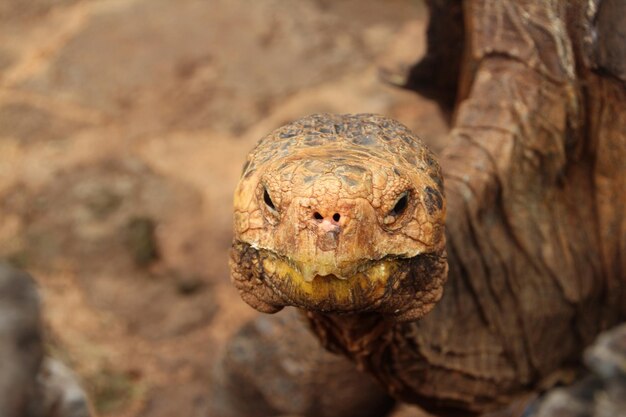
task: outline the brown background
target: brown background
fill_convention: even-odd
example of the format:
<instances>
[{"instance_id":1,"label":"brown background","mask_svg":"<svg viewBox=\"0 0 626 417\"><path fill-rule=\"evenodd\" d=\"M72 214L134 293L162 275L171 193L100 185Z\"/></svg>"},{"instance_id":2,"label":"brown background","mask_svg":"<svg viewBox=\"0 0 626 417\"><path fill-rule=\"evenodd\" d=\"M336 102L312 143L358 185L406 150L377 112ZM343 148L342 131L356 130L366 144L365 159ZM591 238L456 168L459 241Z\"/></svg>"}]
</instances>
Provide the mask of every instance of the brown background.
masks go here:
<instances>
[{"instance_id":1,"label":"brown background","mask_svg":"<svg viewBox=\"0 0 626 417\"><path fill-rule=\"evenodd\" d=\"M265 133L287 121L315 112L376 112L401 120L438 150L446 127L435 105L411 93L383 84L378 75L381 68L399 71L416 61L424 51L425 9L417 0L261 0L3 0L0 4L0 256L34 274L43 292L49 352L68 363L79 373L99 414L109 416L200 416L207 405L210 368L226 337L244 321L256 314L240 300L228 280L227 255L231 237L231 195L247 150ZM150 225L154 225L159 258L141 265L135 260L151 248Z\"/></svg>"}]
</instances>

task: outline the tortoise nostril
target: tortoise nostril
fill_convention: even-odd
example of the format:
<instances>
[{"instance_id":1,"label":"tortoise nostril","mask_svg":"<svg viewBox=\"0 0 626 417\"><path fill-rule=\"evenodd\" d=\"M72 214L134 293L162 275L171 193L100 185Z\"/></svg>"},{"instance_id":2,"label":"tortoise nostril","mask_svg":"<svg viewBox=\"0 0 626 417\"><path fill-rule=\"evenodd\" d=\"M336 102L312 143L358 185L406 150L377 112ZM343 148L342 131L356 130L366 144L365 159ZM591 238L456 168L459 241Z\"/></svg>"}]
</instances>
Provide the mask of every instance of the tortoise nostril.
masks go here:
<instances>
[{"instance_id":1,"label":"tortoise nostril","mask_svg":"<svg viewBox=\"0 0 626 417\"><path fill-rule=\"evenodd\" d=\"M324 216L319 212L317 211L313 213L313 218L319 222L320 221L324 220ZM335 222L339 222L341 215L338 213L334 213L332 217L332 220Z\"/></svg>"}]
</instances>

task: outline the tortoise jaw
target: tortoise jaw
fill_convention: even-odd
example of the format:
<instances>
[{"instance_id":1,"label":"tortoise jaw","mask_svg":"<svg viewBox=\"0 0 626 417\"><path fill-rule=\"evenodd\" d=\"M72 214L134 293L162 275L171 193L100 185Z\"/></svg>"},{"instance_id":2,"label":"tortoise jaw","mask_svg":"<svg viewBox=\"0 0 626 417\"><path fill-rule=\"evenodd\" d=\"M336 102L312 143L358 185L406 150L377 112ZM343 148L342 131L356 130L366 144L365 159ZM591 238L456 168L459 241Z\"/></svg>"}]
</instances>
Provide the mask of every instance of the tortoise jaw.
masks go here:
<instances>
[{"instance_id":1,"label":"tortoise jaw","mask_svg":"<svg viewBox=\"0 0 626 417\"><path fill-rule=\"evenodd\" d=\"M338 311L349 312L366 310L370 307L378 304L393 289L390 284L398 269L397 261L392 258L384 258L378 261L367 260L355 263L350 267L343 270L318 264L294 262L268 251L262 251L262 265L265 277L264 281L284 300L286 305L294 305L302 308L325 311Z\"/></svg>"},{"instance_id":2,"label":"tortoise jaw","mask_svg":"<svg viewBox=\"0 0 626 417\"><path fill-rule=\"evenodd\" d=\"M320 274L320 268L315 269L318 273L305 278L296 263L267 249L257 249L246 243L236 241L231 252L231 276L243 299L254 308L267 313L274 313L286 306L293 306L311 311L325 313L356 313L375 312L392 317L396 320L405 321L415 320L427 313L435 304L441 296L447 272L447 265L445 251L436 253L419 255L411 258L388 256L378 260L365 260L351 264L352 274L341 274L344 278L339 278L335 273Z\"/></svg>"},{"instance_id":3,"label":"tortoise jaw","mask_svg":"<svg viewBox=\"0 0 626 417\"><path fill-rule=\"evenodd\" d=\"M320 265L300 263L294 262L296 268L302 277L304 281L309 283L318 277L322 278L325 277L337 279L342 280L346 280L350 278L339 271L332 268L330 268L324 265Z\"/></svg>"},{"instance_id":4,"label":"tortoise jaw","mask_svg":"<svg viewBox=\"0 0 626 417\"><path fill-rule=\"evenodd\" d=\"M346 280L350 279L348 277L344 277L333 274L328 274L322 275L318 274L314 274L304 275L303 273L303 278L305 282L311 282L315 280L315 279L322 280L331 280L335 279L340 280Z\"/></svg>"}]
</instances>

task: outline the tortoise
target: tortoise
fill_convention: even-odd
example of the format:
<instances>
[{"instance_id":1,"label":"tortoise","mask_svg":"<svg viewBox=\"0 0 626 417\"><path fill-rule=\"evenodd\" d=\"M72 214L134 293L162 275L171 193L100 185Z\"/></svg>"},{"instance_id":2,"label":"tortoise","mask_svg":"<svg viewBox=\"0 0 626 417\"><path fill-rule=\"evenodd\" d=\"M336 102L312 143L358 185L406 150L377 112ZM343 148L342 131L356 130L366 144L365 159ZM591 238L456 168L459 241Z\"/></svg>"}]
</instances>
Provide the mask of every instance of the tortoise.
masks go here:
<instances>
[{"instance_id":1,"label":"tortoise","mask_svg":"<svg viewBox=\"0 0 626 417\"><path fill-rule=\"evenodd\" d=\"M578 366L583 350L601 332L626 319L626 217L623 202L626 185L626 117L626 53L615 23L626 11L620 2L512 1L467 0L461 14L466 28L460 70L447 72L458 75L449 143L437 159L418 137L401 124L383 116L315 114L288 124L264 137L248 157L234 199L234 240L231 256L231 276L243 299L259 311L272 314L289 305L302 309L323 346L350 357L360 368L374 375L393 396L440 414L471 415L498 409L569 378L568 369ZM429 65L442 65L429 42ZM450 1L431 2L431 7L445 7Z\"/></svg>"}]
</instances>

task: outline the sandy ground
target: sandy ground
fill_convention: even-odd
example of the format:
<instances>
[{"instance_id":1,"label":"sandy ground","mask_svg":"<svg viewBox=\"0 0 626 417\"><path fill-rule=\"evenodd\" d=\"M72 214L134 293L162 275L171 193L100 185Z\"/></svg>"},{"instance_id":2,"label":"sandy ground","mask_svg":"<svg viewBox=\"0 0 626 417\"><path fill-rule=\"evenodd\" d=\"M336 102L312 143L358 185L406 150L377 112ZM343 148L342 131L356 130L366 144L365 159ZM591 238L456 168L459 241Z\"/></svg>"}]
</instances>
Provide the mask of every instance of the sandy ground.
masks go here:
<instances>
[{"instance_id":1,"label":"sandy ground","mask_svg":"<svg viewBox=\"0 0 626 417\"><path fill-rule=\"evenodd\" d=\"M400 69L411 65L424 51L425 14L421 2L406 0L259 0L3 0L0 4L0 256L34 274L43 292L50 353L69 363L82 378L99 416L201 416L206 406L211 365L228 335L255 313L240 300L228 281L227 259L231 236L231 195L247 151L265 133L287 121L315 112L376 112L398 118L439 150L446 128L435 105L411 93L385 85L378 78L380 68Z\"/></svg>"}]
</instances>

